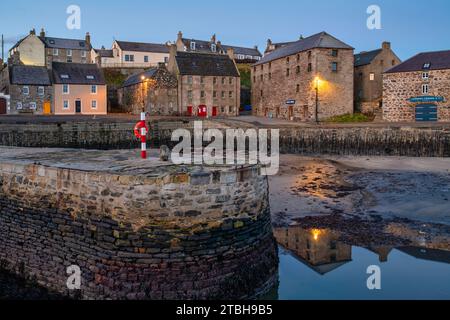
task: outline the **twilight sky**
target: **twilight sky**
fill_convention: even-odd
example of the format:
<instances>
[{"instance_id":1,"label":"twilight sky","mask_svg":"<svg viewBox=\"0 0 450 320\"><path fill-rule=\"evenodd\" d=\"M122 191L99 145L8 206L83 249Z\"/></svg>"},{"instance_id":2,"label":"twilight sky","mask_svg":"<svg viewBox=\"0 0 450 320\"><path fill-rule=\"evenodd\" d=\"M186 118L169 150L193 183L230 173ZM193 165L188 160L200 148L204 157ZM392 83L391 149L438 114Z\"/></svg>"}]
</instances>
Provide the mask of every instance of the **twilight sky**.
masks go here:
<instances>
[{"instance_id":1,"label":"twilight sky","mask_svg":"<svg viewBox=\"0 0 450 320\"><path fill-rule=\"evenodd\" d=\"M228 0L224 1L204 0L173 0L169 1L129 0L124 1L88 0L43 0L37 1L15 0L2 2L1 7L0 30L5 36L7 50L15 40L27 34L34 26L38 33L41 27L45 27L48 35L56 37L83 38L86 31L91 32L94 47L110 47L113 39L148 42L159 42L174 41L180 29L187 38L209 39L214 32L224 44L247 46L258 45L263 52L268 38L276 42L297 40L300 35L308 36L321 31L326 31L354 47L357 52L371 50L380 47L383 40L391 41L394 51L404 60L421 51L450 50L450 0L321 0L317 1L305 0ZM66 8L73 4L81 7L81 30L67 30L66 25ZM368 5L381 6L382 30L369 30L366 26Z\"/></svg>"}]
</instances>

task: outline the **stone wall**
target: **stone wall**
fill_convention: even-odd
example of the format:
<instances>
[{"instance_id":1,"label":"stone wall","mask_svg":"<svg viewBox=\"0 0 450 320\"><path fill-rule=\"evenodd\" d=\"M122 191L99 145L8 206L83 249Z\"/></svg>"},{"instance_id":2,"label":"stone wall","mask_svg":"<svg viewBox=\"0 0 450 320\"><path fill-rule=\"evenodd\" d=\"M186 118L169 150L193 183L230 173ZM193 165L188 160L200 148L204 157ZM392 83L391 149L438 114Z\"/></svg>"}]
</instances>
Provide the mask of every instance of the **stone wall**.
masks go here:
<instances>
[{"instance_id":1,"label":"stone wall","mask_svg":"<svg viewBox=\"0 0 450 320\"><path fill-rule=\"evenodd\" d=\"M237 170L225 167L199 171L194 168L169 166L143 175L83 171L1 160L0 165L0 262L3 268L34 280L39 284L58 292L85 299L232 299L251 297L277 284L277 249L272 233L268 196L267 178L260 176L257 167L248 167ZM69 292L66 286L67 276L66 267L77 264L82 270L81 292Z\"/></svg>"},{"instance_id":2,"label":"stone wall","mask_svg":"<svg viewBox=\"0 0 450 320\"><path fill-rule=\"evenodd\" d=\"M9 85L9 93L11 98L10 103L10 114L16 114L27 113L38 114L42 115L44 112L44 102L52 103L53 89L51 86L41 86L44 90L44 94L40 95L38 91L40 86L29 86L15 85ZM23 94L23 88L28 86L29 94ZM36 108L34 110L31 106L31 102L36 104ZM18 103L20 103L20 109L18 104Z\"/></svg>"},{"instance_id":3,"label":"stone wall","mask_svg":"<svg viewBox=\"0 0 450 320\"><path fill-rule=\"evenodd\" d=\"M383 76L383 119L390 122L407 121L415 121L415 106L421 103L410 103L408 99L421 96L440 96L444 97L444 102L431 103L437 105L439 121L450 121L450 70L429 70L429 80L423 79L423 72L385 73ZM429 94L422 94L422 84L429 84Z\"/></svg>"}]
</instances>

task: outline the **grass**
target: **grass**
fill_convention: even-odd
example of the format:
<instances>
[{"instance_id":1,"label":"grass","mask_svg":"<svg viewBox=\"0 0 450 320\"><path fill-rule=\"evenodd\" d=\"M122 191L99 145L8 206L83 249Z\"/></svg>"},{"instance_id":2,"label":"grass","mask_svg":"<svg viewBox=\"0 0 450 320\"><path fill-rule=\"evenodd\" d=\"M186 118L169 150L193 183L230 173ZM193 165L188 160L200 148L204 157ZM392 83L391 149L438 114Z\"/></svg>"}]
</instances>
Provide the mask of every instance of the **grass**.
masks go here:
<instances>
[{"instance_id":1,"label":"grass","mask_svg":"<svg viewBox=\"0 0 450 320\"><path fill-rule=\"evenodd\" d=\"M354 123L369 122L373 121L373 117L368 116L360 113L355 113L353 114L349 114L338 116L333 117L326 120L326 122L333 123Z\"/></svg>"}]
</instances>

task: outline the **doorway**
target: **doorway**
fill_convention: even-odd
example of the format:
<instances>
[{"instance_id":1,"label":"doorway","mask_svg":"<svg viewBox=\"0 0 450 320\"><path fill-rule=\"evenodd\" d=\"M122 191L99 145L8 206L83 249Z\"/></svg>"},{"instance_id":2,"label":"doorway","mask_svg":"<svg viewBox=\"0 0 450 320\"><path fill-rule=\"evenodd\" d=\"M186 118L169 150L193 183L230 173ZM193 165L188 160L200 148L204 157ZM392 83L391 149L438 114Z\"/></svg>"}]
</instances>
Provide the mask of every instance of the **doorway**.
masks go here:
<instances>
[{"instance_id":1,"label":"doorway","mask_svg":"<svg viewBox=\"0 0 450 320\"><path fill-rule=\"evenodd\" d=\"M50 115L51 113L51 103L49 101L45 101L44 103L43 110L44 115Z\"/></svg>"},{"instance_id":2,"label":"doorway","mask_svg":"<svg viewBox=\"0 0 450 320\"><path fill-rule=\"evenodd\" d=\"M75 103L75 112L78 114L82 112L82 105L81 100L76 100Z\"/></svg>"},{"instance_id":3,"label":"doorway","mask_svg":"<svg viewBox=\"0 0 450 320\"><path fill-rule=\"evenodd\" d=\"M0 98L0 114L6 114L7 112L7 104L6 99L2 98Z\"/></svg>"},{"instance_id":4,"label":"doorway","mask_svg":"<svg viewBox=\"0 0 450 320\"><path fill-rule=\"evenodd\" d=\"M291 104L288 109L288 112L289 120L292 121L294 120L294 114L293 107Z\"/></svg>"}]
</instances>

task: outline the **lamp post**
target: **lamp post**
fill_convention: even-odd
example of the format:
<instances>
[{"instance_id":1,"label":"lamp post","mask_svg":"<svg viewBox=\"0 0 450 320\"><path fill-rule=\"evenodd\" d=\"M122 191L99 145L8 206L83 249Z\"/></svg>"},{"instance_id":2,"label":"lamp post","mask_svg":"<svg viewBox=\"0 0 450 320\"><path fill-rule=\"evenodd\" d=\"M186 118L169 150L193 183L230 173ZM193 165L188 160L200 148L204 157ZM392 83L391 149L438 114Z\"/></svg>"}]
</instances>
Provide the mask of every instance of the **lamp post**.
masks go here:
<instances>
[{"instance_id":1,"label":"lamp post","mask_svg":"<svg viewBox=\"0 0 450 320\"><path fill-rule=\"evenodd\" d=\"M145 87L147 83L147 78L144 76L141 77L141 78L143 82L142 83L142 111L143 113L147 112L145 110L145 96L146 92Z\"/></svg>"},{"instance_id":2,"label":"lamp post","mask_svg":"<svg viewBox=\"0 0 450 320\"><path fill-rule=\"evenodd\" d=\"M315 120L318 125L319 121L319 92L320 78L317 76L315 79L315 86L316 96L315 113Z\"/></svg>"}]
</instances>

